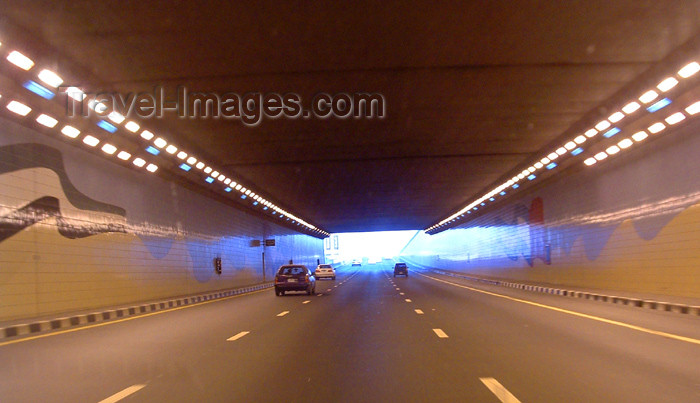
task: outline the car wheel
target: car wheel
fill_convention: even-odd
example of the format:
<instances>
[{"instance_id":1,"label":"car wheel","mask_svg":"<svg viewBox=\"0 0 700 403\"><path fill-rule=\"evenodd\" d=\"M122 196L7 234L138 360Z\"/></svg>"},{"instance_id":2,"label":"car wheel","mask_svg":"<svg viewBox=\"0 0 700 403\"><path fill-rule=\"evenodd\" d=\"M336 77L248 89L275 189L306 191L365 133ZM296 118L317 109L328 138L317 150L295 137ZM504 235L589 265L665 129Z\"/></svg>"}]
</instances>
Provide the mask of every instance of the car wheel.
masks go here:
<instances>
[{"instance_id":1,"label":"car wheel","mask_svg":"<svg viewBox=\"0 0 700 403\"><path fill-rule=\"evenodd\" d=\"M308 288L307 291L307 295L311 295L312 293L312 288Z\"/></svg>"},{"instance_id":2,"label":"car wheel","mask_svg":"<svg viewBox=\"0 0 700 403\"><path fill-rule=\"evenodd\" d=\"M332 280L335 280L336 279L335 275L333 278L332 276Z\"/></svg>"},{"instance_id":3,"label":"car wheel","mask_svg":"<svg viewBox=\"0 0 700 403\"><path fill-rule=\"evenodd\" d=\"M280 292L283 297L285 295L285 291L282 291Z\"/></svg>"},{"instance_id":4,"label":"car wheel","mask_svg":"<svg viewBox=\"0 0 700 403\"><path fill-rule=\"evenodd\" d=\"M280 296L280 290L276 289L275 290L275 294L276 296Z\"/></svg>"}]
</instances>

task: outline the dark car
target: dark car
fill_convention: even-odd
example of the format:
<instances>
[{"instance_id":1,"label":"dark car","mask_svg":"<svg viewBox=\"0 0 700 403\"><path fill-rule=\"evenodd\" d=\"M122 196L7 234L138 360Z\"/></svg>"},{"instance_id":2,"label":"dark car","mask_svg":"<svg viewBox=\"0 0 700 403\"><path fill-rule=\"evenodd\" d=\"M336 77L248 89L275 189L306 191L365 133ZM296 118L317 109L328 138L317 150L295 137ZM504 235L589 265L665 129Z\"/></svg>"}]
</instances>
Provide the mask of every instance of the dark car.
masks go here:
<instances>
[{"instance_id":1,"label":"dark car","mask_svg":"<svg viewBox=\"0 0 700 403\"><path fill-rule=\"evenodd\" d=\"M288 291L305 291L308 295L315 294L316 281L315 277L307 267L303 265L282 265L279 269L275 277L275 284L274 282L275 294L278 296L283 295Z\"/></svg>"},{"instance_id":2,"label":"dark car","mask_svg":"<svg viewBox=\"0 0 700 403\"><path fill-rule=\"evenodd\" d=\"M394 278L398 275L404 275L408 278L408 268L406 264L404 263L396 263L394 267Z\"/></svg>"}]
</instances>

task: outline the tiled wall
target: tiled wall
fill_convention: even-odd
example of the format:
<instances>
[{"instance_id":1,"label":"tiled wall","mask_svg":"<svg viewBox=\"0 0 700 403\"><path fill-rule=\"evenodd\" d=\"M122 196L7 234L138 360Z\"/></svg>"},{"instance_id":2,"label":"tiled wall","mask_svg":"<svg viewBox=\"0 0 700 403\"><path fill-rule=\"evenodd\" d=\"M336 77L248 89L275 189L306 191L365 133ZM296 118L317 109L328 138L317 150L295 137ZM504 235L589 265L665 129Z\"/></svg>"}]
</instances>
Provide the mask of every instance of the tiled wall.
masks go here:
<instances>
[{"instance_id":1,"label":"tiled wall","mask_svg":"<svg viewBox=\"0 0 700 403\"><path fill-rule=\"evenodd\" d=\"M698 161L700 154L700 128L696 125L627 151L592 167L581 166L561 173L555 178L508 200L505 205L488 210L460 227L431 236L421 232L403 251L404 258L415 264L496 278L603 289L700 298L700 173Z\"/></svg>"},{"instance_id":2,"label":"tiled wall","mask_svg":"<svg viewBox=\"0 0 700 403\"><path fill-rule=\"evenodd\" d=\"M263 281L262 255L265 251L266 280L270 281L276 267L289 261L315 266L317 259L323 260L323 241L276 225L255 217L150 174L131 170L0 118L0 321L87 309L248 285ZM251 240L276 239L275 247L251 246ZM223 274L215 274L213 260L217 256L222 258Z\"/></svg>"}]
</instances>

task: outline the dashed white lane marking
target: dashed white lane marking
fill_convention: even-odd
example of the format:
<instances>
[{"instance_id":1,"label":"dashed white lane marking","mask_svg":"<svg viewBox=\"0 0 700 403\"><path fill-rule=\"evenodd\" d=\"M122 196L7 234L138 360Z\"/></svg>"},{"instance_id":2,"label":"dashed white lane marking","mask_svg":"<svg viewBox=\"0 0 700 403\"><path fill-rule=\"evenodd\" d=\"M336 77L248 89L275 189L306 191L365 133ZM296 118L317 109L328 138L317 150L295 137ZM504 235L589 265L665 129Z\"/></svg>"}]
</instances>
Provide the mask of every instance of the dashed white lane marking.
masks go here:
<instances>
[{"instance_id":1,"label":"dashed white lane marking","mask_svg":"<svg viewBox=\"0 0 700 403\"><path fill-rule=\"evenodd\" d=\"M331 288L329 288L325 291L331 291Z\"/></svg>"},{"instance_id":2,"label":"dashed white lane marking","mask_svg":"<svg viewBox=\"0 0 700 403\"><path fill-rule=\"evenodd\" d=\"M405 301L409 303L413 301L410 299L405 299Z\"/></svg>"},{"instance_id":3,"label":"dashed white lane marking","mask_svg":"<svg viewBox=\"0 0 700 403\"><path fill-rule=\"evenodd\" d=\"M288 311L284 311L278 314L276 315L279 317L287 315L290 312Z\"/></svg>"},{"instance_id":4,"label":"dashed white lane marking","mask_svg":"<svg viewBox=\"0 0 700 403\"><path fill-rule=\"evenodd\" d=\"M250 333L249 331L243 331L227 339L227 341L234 341L241 338Z\"/></svg>"},{"instance_id":5,"label":"dashed white lane marking","mask_svg":"<svg viewBox=\"0 0 700 403\"><path fill-rule=\"evenodd\" d=\"M315 295L319 296L323 296L323 294L321 293L319 293Z\"/></svg>"},{"instance_id":6,"label":"dashed white lane marking","mask_svg":"<svg viewBox=\"0 0 700 403\"><path fill-rule=\"evenodd\" d=\"M439 338L446 338L450 337L442 330L437 328L436 329L432 329L436 334Z\"/></svg>"},{"instance_id":7,"label":"dashed white lane marking","mask_svg":"<svg viewBox=\"0 0 700 403\"><path fill-rule=\"evenodd\" d=\"M401 289L398 287L396 287L397 292L399 290Z\"/></svg>"},{"instance_id":8,"label":"dashed white lane marking","mask_svg":"<svg viewBox=\"0 0 700 403\"><path fill-rule=\"evenodd\" d=\"M502 385L495 379L488 377L483 378L479 378L490 391L496 395L501 402L506 403L520 403L520 401L513 395Z\"/></svg>"},{"instance_id":9,"label":"dashed white lane marking","mask_svg":"<svg viewBox=\"0 0 700 403\"><path fill-rule=\"evenodd\" d=\"M337 288L337 284L336 286L333 287L336 288Z\"/></svg>"},{"instance_id":10,"label":"dashed white lane marking","mask_svg":"<svg viewBox=\"0 0 700 403\"><path fill-rule=\"evenodd\" d=\"M400 295L405 295L405 293L404 292L400 292Z\"/></svg>"},{"instance_id":11,"label":"dashed white lane marking","mask_svg":"<svg viewBox=\"0 0 700 403\"><path fill-rule=\"evenodd\" d=\"M421 315L425 313L420 309L415 309L414 312L415 310L416 314L417 314Z\"/></svg>"},{"instance_id":12,"label":"dashed white lane marking","mask_svg":"<svg viewBox=\"0 0 700 403\"><path fill-rule=\"evenodd\" d=\"M303 301L303 304L306 304L312 302L309 300L305 300L307 301Z\"/></svg>"},{"instance_id":13,"label":"dashed white lane marking","mask_svg":"<svg viewBox=\"0 0 700 403\"><path fill-rule=\"evenodd\" d=\"M133 385L99 402L100 403L113 403L123 399L132 394L138 391L146 386L145 384L136 384L138 385Z\"/></svg>"}]
</instances>

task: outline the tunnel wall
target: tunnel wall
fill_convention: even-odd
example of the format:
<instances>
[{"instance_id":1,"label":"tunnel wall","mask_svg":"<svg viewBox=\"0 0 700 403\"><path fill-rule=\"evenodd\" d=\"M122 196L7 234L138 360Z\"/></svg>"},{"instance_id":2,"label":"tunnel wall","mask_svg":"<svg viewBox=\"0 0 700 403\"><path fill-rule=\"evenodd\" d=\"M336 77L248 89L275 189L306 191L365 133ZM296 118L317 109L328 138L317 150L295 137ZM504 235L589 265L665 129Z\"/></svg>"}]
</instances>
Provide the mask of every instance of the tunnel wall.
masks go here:
<instances>
[{"instance_id":1,"label":"tunnel wall","mask_svg":"<svg viewBox=\"0 0 700 403\"><path fill-rule=\"evenodd\" d=\"M431 236L421 232L402 251L403 258L414 265L443 269L491 278L558 285L700 298L700 172L698 162L700 154L700 137L697 125L636 146L592 167L586 167L582 164L564 171L531 189L525 189L460 226Z\"/></svg>"},{"instance_id":2,"label":"tunnel wall","mask_svg":"<svg viewBox=\"0 0 700 403\"><path fill-rule=\"evenodd\" d=\"M290 261L315 267L317 258L323 260L323 241L265 221L142 170L136 171L0 118L0 321L102 307L249 285L263 281L262 255L265 251L266 281L272 280L275 267ZM276 239L275 247L251 246L251 240ZM222 274L215 274L213 261L217 256L222 258Z\"/></svg>"}]
</instances>

